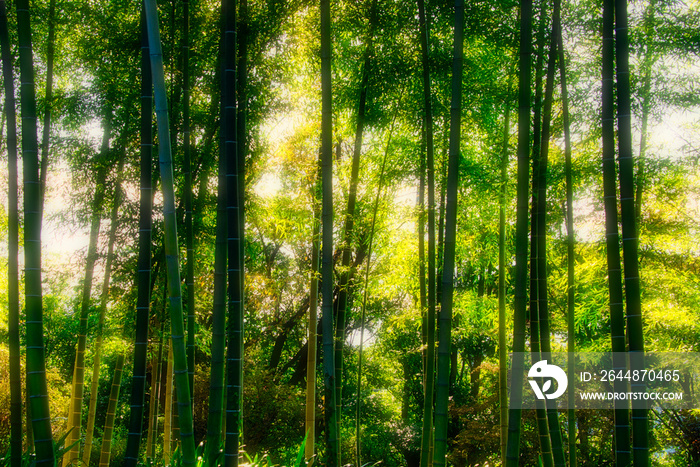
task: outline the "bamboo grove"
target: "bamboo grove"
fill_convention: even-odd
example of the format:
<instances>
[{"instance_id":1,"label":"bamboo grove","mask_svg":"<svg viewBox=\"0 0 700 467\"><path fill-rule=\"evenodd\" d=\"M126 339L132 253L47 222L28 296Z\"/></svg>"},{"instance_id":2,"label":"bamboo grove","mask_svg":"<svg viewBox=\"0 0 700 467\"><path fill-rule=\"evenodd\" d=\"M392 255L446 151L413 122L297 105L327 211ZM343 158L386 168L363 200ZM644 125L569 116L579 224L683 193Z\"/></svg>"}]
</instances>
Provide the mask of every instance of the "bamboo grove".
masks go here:
<instances>
[{"instance_id":1,"label":"bamboo grove","mask_svg":"<svg viewBox=\"0 0 700 467\"><path fill-rule=\"evenodd\" d=\"M128 1L0 0L0 36L4 97L0 147L7 160L0 225L7 262L1 264L0 397L0 465L365 466L691 466L700 463L700 416L696 410L662 410L636 401L616 400L612 410L562 409L548 398L527 409L523 384L529 369L557 352L615 352L614 368L625 368L625 354L639 366L648 351L698 352L700 298L700 179L698 175L698 5L674 0L500 0L496 2L369 0L354 2L291 0L160 0ZM615 380L610 391L642 393L646 387ZM692 396L696 375L687 373L678 384ZM570 382L567 395L573 401L577 383Z\"/></svg>"}]
</instances>

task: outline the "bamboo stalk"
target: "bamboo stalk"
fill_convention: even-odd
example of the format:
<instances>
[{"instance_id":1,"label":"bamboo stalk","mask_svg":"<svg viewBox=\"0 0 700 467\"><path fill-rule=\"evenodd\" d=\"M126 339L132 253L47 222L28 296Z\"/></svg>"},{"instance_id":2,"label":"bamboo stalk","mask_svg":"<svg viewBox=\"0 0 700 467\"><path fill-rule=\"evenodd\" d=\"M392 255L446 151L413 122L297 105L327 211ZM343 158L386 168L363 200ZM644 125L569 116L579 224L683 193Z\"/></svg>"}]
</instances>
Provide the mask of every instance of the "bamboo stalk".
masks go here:
<instances>
[{"instance_id":1,"label":"bamboo stalk","mask_svg":"<svg viewBox=\"0 0 700 467\"><path fill-rule=\"evenodd\" d=\"M113 381L111 387L104 429L102 439L101 454L99 464L100 467L109 467L111 454L111 444L113 433L116 409L117 404L119 397L120 386L124 362L124 355L120 354L117 359L114 371Z\"/></svg>"},{"instance_id":2,"label":"bamboo stalk","mask_svg":"<svg viewBox=\"0 0 700 467\"><path fill-rule=\"evenodd\" d=\"M458 192L461 128L462 87L464 27L464 0L454 0L454 50L452 76L452 93L450 109L450 128L448 174L446 195L445 238L443 264L441 305L439 320L439 337L435 418L435 443L433 465L446 466L449 386L451 333L453 300L453 279L455 259Z\"/></svg>"},{"instance_id":3,"label":"bamboo stalk","mask_svg":"<svg viewBox=\"0 0 700 467\"><path fill-rule=\"evenodd\" d=\"M508 438L506 452L506 467L515 467L519 466L520 430L522 415L522 379L524 372L524 361L527 291L527 217L529 168L528 159L530 132L530 108L532 13L532 0L520 0L520 39L519 100L517 164L516 223L515 286L513 336L513 359L511 379L514 383L511 387L511 395L508 419Z\"/></svg>"},{"instance_id":4,"label":"bamboo stalk","mask_svg":"<svg viewBox=\"0 0 700 467\"><path fill-rule=\"evenodd\" d=\"M181 444L182 442L183 465L192 465L196 463L191 402L187 369L187 359L184 332L182 298L181 294L178 252L177 224L175 208L173 171L168 118L168 108L156 4L155 0L146 0L145 5L149 42L149 47L153 77L155 104L159 141L159 155L161 182L163 197L164 231L168 288L169 294L171 335L173 346L173 358L175 381L177 393Z\"/></svg>"},{"instance_id":5,"label":"bamboo stalk","mask_svg":"<svg viewBox=\"0 0 700 467\"><path fill-rule=\"evenodd\" d=\"M163 461L166 466L170 464L171 456L172 439L173 405L173 383L173 364L172 360L173 358L172 341L169 339L169 347L167 361L167 365L165 387L164 416L163 454Z\"/></svg>"},{"instance_id":6,"label":"bamboo stalk","mask_svg":"<svg viewBox=\"0 0 700 467\"><path fill-rule=\"evenodd\" d=\"M506 208L507 182L508 183L507 173L509 158L510 109L509 100L511 93L511 80L509 79L505 102L506 102L503 136L503 150L501 164L501 173L499 199L499 245L498 288L499 312L498 316L499 328L498 346L499 364L499 411L501 458L502 465L506 463L506 452L508 429L508 398L507 365L506 318L506 302L505 287L506 265L506 216L505 212Z\"/></svg>"},{"instance_id":7,"label":"bamboo stalk","mask_svg":"<svg viewBox=\"0 0 700 467\"><path fill-rule=\"evenodd\" d=\"M8 325L10 400L10 467L20 467L22 460L22 431L23 427L22 412L21 363L20 350L19 283L19 268L18 264L19 242L18 181L17 156L16 106L12 63L13 59L10 48L6 6L5 1L0 1L0 44L2 56L5 97L5 113L7 117L8 189Z\"/></svg>"},{"instance_id":8,"label":"bamboo stalk","mask_svg":"<svg viewBox=\"0 0 700 467\"><path fill-rule=\"evenodd\" d=\"M45 98L46 106L43 123L42 143L41 147L42 153L40 164L41 200L42 214L45 200L46 184L48 165L50 142L51 116L51 112L53 96L53 76L55 48L55 6L56 0L50 0L49 6L47 52L46 73Z\"/></svg>"},{"instance_id":9,"label":"bamboo stalk","mask_svg":"<svg viewBox=\"0 0 700 467\"><path fill-rule=\"evenodd\" d=\"M424 119L426 135L426 163L428 194L428 277L426 347L426 362L424 390L423 424L421 442L421 467L427 467L432 464L433 403L434 395L435 351L436 276L435 249L435 193L433 119L432 111L431 82L429 70L429 58L430 54L428 46L429 29L424 0L418 0L419 20L419 33L421 46L423 93Z\"/></svg>"},{"instance_id":10,"label":"bamboo stalk","mask_svg":"<svg viewBox=\"0 0 700 467\"><path fill-rule=\"evenodd\" d=\"M619 169L620 213L624 270L624 282L627 328L627 339L629 347L631 370L640 370L644 368L644 342L641 299L641 281L639 272L637 220L635 205L634 186L634 158L632 148L630 74L629 65L629 48L627 6L627 0L615 0L615 53L617 97L618 157ZM646 467L650 463L649 450L649 430L647 402L641 398L633 399L631 414L633 463L635 467ZM646 393L646 382L633 380L630 386L632 393Z\"/></svg>"},{"instance_id":11,"label":"bamboo stalk","mask_svg":"<svg viewBox=\"0 0 700 467\"><path fill-rule=\"evenodd\" d=\"M54 446L52 435L47 384L43 332L42 280L41 273L41 187L39 178L37 132L37 117L31 35L30 13L28 0L17 0L16 5L20 67L20 85L22 130L22 145L24 201L25 298L26 320L26 385L29 402L36 460L37 466L54 465Z\"/></svg>"},{"instance_id":12,"label":"bamboo stalk","mask_svg":"<svg viewBox=\"0 0 700 467\"><path fill-rule=\"evenodd\" d=\"M136 330L134 340L134 354L130 420L125 459L125 467L135 467L138 462L140 446L142 438L144 402L146 379L151 280L151 259L152 199L152 86L150 78L150 64L148 55L147 34L143 9L141 13L141 89L140 168L139 243L139 253L137 267L137 275Z\"/></svg>"},{"instance_id":13,"label":"bamboo stalk","mask_svg":"<svg viewBox=\"0 0 700 467\"><path fill-rule=\"evenodd\" d=\"M606 247L610 314L611 344L614 355L613 368L617 370L626 367L626 363L620 357L626 349L624 311L619 243L615 156L614 97L613 71L614 67L614 16L615 4L614 0L603 0L602 84L601 88L602 100L602 162L604 203L606 234ZM625 467L631 465L629 415L629 405L627 401L615 400L615 422L614 441L616 466ZM615 392L626 390L626 383L616 380L613 385Z\"/></svg>"},{"instance_id":14,"label":"bamboo stalk","mask_svg":"<svg viewBox=\"0 0 700 467\"><path fill-rule=\"evenodd\" d=\"M109 295L109 287L111 275L111 270L114 253L114 244L116 240L116 231L118 224L118 219L119 207L121 200L121 175L123 171L123 163L124 159L122 155L120 159L118 169L118 178L115 189L113 204L110 221L110 229L108 237L108 249L100 300L99 317L99 321L96 341L94 347L93 368L85 442L82 458L83 465L89 465L89 461L93 438L97 403L97 394L99 386L99 376L101 361L104 325Z\"/></svg>"},{"instance_id":15,"label":"bamboo stalk","mask_svg":"<svg viewBox=\"0 0 700 467\"><path fill-rule=\"evenodd\" d=\"M574 269L575 261L574 252L575 240L573 220L573 189L571 151L570 120L568 102L568 95L561 23L555 33L558 44L558 58L560 70L560 78L565 148L566 207L567 249L567 332L568 336L567 349L569 356L567 368L567 374L574 374L575 330L575 284ZM571 407L568 411L568 431L569 467L577 467L576 436L576 411ZM573 401L575 396L575 378L570 378L568 389L568 401Z\"/></svg>"},{"instance_id":16,"label":"bamboo stalk","mask_svg":"<svg viewBox=\"0 0 700 467\"><path fill-rule=\"evenodd\" d=\"M146 459L152 461L155 457L155 443L157 438L158 428L159 400L160 400L161 382L162 359L164 328L164 319L160 328L159 343L157 355L152 359L151 372L151 380L149 409L148 428L146 448Z\"/></svg>"},{"instance_id":17,"label":"bamboo stalk","mask_svg":"<svg viewBox=\"0 0 700 467\"><path fill-rule=\"evenodd\" d=\"M322 322L323 344L323 362L325 397L325 426L327 449L325 464L331 467L339 467L341 453L336 408L336 371L334 357L333 294L333 221L332 148L333 140L331 62L331 33L330 0L320 0L320 22L321 42L320 46L321 66L322 121L321 126L322 193Z\"/></svg>"},{"instance_id":18,"label":"bamboo stalk","mask_svg":"<svg viewBox=\"0 0 700 467\"><path fill-rule=\"evenodd\" d=\"M77 341L70 402L68 426L70 433L66 440L66 445L73 444L82 437L82 410L84 394L85 356L86 349L88 325L94 270L98 255L97 251L104 197L107 172L106 160L109 150L109 142L111 131L110 112L106 111L103 121L103 134L100 157L96 162L97 176L93 200L91 206L91 220L89 242L86 260L84 281L82 285L82 292ZM63 455L63 465L69 465L78 461L80 450L80 443L77 443Z\"/></svg>"},{"instance_id":19,"label":"bamboo stalk","mask_svg":"<svg viewBox=\"0 0 700 467\"><path fill-rule=\"evenodd\" d=\"M341 429L341 419L343 383L343 350L345 342L347 309L354 275L354 271L350 264L351 258L359 175L360 161L364 132L367 96L369 84L370 68L374 53L373 39L376 20L377 0L372 0L369 16L369 28L367 36L367 44L364 53L359 90L358 109L349 188L347 207L345 218L342 242L341 273L339 277L335 337L335 348L336 394L335 400L336 408L336 416L339 434Z\"/></svg>"},{"instance_id":20,"label":"bamboo stalk","mask_svg":"<svg viewBox=\"0 0 700 467\"><path fill-rule=\"evenodd\" d=\"M392 121L380 171L379 181L377 191L374 202L372 222L370 227L368 251L364 277L364 286L360 330L360 342L358 352L357 389L356 414L356 465L361 467L361 405L362 399L361 395L364 339L364 330L366 319L366 306L368 294L368 284L375 230L381 195L384 188L384 177L396 119L398 113L400 97L396 107Z\"/></svg>"},{"instance_id":21,"label":"bamboo stalk","mask_svg":"<svg viewBox=\"0 0 700 467\"><path fill-rule=\"evenodd\" d=\"M319 159L318 171L311 198L314 216L313 223L311 263L310 294L308 329L308 338L306 404L306 413L305 428L306 434L305 459L309 467L314 465L316 409L316 373L317 351L317 323L318 301L318 283L320 243L320 216L319 201L321 185L321 162Z\"/></svg>"}]
</instances>

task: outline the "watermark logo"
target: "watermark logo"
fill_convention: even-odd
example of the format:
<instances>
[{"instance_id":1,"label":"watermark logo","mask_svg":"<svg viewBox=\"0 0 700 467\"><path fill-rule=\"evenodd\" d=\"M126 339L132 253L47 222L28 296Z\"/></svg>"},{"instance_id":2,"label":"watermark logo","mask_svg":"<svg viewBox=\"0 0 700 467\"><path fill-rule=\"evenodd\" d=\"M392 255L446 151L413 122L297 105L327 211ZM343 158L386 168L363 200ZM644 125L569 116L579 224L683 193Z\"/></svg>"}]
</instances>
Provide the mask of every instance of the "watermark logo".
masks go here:
<instances>
[{"instance_id":1,"label":"watermark logo","mask_svg":"<svg viewBox=\"0 0 700 467\"><path fill-rule=\"evenodd\" d=\"M542 383L542 388L537 380L529 379L529 382L537 398L542 400L547 399L555 399L561 396L566 391L568 384L567 375L559 366L552 364L548 364L546 360L541 360L534 364L530 369L528 373L528 378L538 378ZM551 393L547 392L552 388L552 380L556 380L557 386L555 391Z\"/></svg>"},{"instance_id":2,"label":"watermark logo","mask_svg":"<svg viewBox=\"0 0 700 467\"><path fill-rule=\"evenodd\" d=\"M692 391L692 383L700 381L700 352L646 352L642 353L582 352L573 353L555 352L538 354L534 359L531 351L511 354L511 373L508 380L512 390L509 403L511 407L531 410L543 407L541 403L547 401L547 406L562 409L579 409L608 410L625 405L634 408L700 410L700 391Z\"/></svg>"}]
</instances>

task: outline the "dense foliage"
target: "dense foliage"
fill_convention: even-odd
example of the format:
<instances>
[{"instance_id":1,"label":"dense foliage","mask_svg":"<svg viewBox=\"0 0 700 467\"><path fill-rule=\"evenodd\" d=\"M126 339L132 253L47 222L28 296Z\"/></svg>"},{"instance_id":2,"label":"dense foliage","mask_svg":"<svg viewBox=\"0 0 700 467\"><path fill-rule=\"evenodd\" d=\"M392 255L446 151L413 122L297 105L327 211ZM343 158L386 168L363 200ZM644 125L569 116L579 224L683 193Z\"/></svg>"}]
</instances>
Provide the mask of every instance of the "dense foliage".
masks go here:
<instances>
[{"instance_id":1,"label":"dense foliage","mask_svg":"<svg viewBox=\"0 0 700 467\"><path fill-rule=\"evenodd\" d=\"M124 464L134 400L142 400L143 437L135 443L139 463L190 465L199 454L210 464L298 465L303 444L315 446L315 465L427 465L428 454L446 449L447 465L505 465L498 338L513 350L517 267L541 278L540 305L521 314L525 350L539 353L540 341L555 351L610 351L616 324L611 320L608 252L617 242L606 241L606 220L618 207L604 206L604 176L617 176L602 170L601 92L603 1L564 2L561 6L563 63L555 58L554 1L533 4L530 96L519 92L521 6L512 0L460 4L438 0L424 3L401 0L330 1L330 44L322 44L321 8L308 0L162 1L148 14L150 42L142 34L142 4L132 1L36 0L29 5L30 26L20 0L7 3L10 48L19 97L21 64L35 72L37 128L48 130L47 151L28 150L48 169L42 196L31 181L20 188L20 248L20 291L41 285L42 305L20 296L19 356L12 347L10 263L0 262L0 408L11 407L10 361L20 362L24 456L43 456L27 424L28 392L39 391L35 375L38 326L42 326L48 403L56 463L94 463ZM698 67L700 14L698 3L675 0L631 0L628 6L631 128L633 196L620 211L622 225L636 227L643 331L631 331L647 351L700 352L700 204ZM700 415L697 410L649 411L648 431L649 465L690 466L700 463ZM614 441L618 412L580 410L552 415L562 428L558 446L569 456L566 423L573 414L577 465L622 465ZM522 225L540 227L539 271L515 258L518 175L529 188ZM537 411L522 412L516 461L527 466L548 462ZM572 261L567 255L567 166L563 131L570 120L574 243ZM10 466L10 413L0 409L0 453ZM3 200L0 217L3 253L11 241L12 206ZM139 85L147 70L154 73L157 122ZM529 217L538 205L534 179L541 162L546 197L539 198L541 224ZM146 355L135 351L136 322L149 322ZM424 416L437 373L435 432ZM569 265L575 268L573 327L568 326ZM318 348L316 381L307 381L307 356ZM41 229L41 257L26 247L39 222ZM144 238L143 208L152 203L152 233ZM564 115L562 79L555 66L566 70L569 115ZM455 43L456 13L464 9L463 40ZM551 117L542 123L545 88L551 92ZM40 168L24 152L23 166L39 180ZM319 320L312 343L307 336L310 310ZM33 69L21 44L31 30ZM9 160L13 139L2 136L0 147ZM505 301L505 327L499 327L499 292ZM23 113L20 139L34 138ZM138 296L148 302L148 315L137 316ZM430 302L442 321L428 325ZM237 332L234 308L242 313L243 333ZM94 441L83 447L91 416ZM442 353L435 371L425 358ZM519 145L532 171L523 173ZM622 124L609 124L616 138L623 134ZM208 445L208 430L225 434ZM4 168L2 190L13 189ZM29 98L23 96L18 109L29 111ZM242 370L232 363L242 347ZM154 160L141 158L152 143ZM504 247L505 261L499 269L499 246ZM145 394L131 396L145 380ZM309 422L307 393L314 402ZM140 194L152 182L152 197ZM635 338L622 350L635 350Z\"/></svg>"}]
</instances>

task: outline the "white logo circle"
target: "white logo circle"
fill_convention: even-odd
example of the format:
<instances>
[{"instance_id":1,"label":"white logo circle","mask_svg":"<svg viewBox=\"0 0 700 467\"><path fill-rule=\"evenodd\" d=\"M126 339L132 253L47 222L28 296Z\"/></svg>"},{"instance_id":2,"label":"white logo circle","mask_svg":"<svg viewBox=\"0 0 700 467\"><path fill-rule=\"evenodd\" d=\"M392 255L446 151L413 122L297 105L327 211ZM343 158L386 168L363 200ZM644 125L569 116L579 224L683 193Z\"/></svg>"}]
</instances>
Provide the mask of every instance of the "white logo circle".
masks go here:
<instances>
[{"instance_id":1,"label":"white logo circle","mask_svg":"<svg viewBox=\"0 0 700 467\"><path fill-rule=\"evenodd\" d=\"M559 397L565 392L568 385L568 381L566 373L558 366L553 364L548 364L546 360L540 360L531 367L528 373L528 378L542 378L542 387L534 380L530 379L529 382L538 399L555 399ZM552 379L556 380L557 386L556 392L548 393L552 386Z\"/></svg>"}]
</instances>

